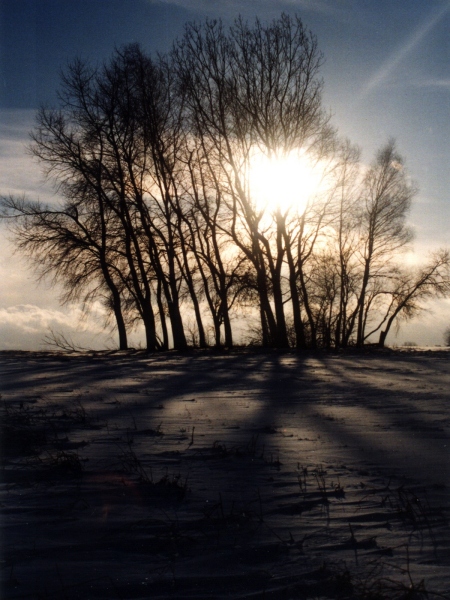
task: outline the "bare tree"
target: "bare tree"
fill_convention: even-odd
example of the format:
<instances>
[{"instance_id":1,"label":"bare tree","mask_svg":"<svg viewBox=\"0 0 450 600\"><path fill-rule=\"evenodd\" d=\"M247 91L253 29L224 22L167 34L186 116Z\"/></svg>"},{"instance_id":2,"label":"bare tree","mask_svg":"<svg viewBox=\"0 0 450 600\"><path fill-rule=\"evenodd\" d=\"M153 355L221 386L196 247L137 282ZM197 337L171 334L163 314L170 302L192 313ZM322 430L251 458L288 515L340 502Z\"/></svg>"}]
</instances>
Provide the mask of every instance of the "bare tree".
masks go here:
<instances>
[{"instance_id":1,"label":"bare tree","mask_svg":"<svg viewBox=\"0 0 450 600\"><path fill-rule=\"evenodd\" d=\"M448 250L440 250L432 255L428 263L411 271L399 267L392 271L387 282L391 287L385 293L390 299L385 313L379 324L371 331L367 333L367 337L380 330L379 341L379 346L383 347L387 336L393 324L399 320L409 320L425 309L423 302L433 298L447 296L450 292L450 254Z\"/></svg>"},{"instance_id":2,"label":"bare tree","mask_svg":"<svg viewBox=\"0 0 450 600\"><path fill-rule=\"evenodd\" d=\"M405 223L416 189L407 179L402 158L396 151L394 142L392 140L379 151L375 161L366 173L360 203L359 225L360 247L359 253L362 267L362 278L355 317L357 324L356 345L363 345L366 334L365 329L373 295L371 295L369 286L373 283L376 289L378 279L383 276L390 267L396 254L412 240L412 233Z\"/></svg>"},{"instance_id":3,"label":"bare tree","mask_svg":"<svg viewBox=\"0 0 450 600\"><path fill-rule=\"evenodd\" d=\"M114 313L119 337L119 346L121 350L127 349L126 318L124 314L123 289L121 266L113 252L108 225L109 217L101 201L94 207L91 201L88 210L82 210L77 203L67 200L63 206L58 208L43 206L39 203L9 196L1 199L2 216L8 221L17 249L34 263L39 278L49 278L55 284L62 284L63 290L60 300L64 304L81 300L85 308L89 306L93 299L100 299L108 311Z\"/></svg>"},{"instance_id":4,"label":"bare tree","mask_svg":"<svg viewBox=\"0 0 450 600\"><path fill-rule=\"evenodd\" d=\"M264 212L255 204L249 179L252 157L257 150L268 156L283 156L294 149L319 147L330 134L327 117L321 107L322 81L317 77L322 58L318 51L316 39L306 31L300 19L283 16L267 26L257 20L252 28L240 18L227 33L219 21L209 21L202 25L191 24L187 26L184 37L175 47L174 56L183 89L187 89L186 104L194 136L200 137L215 171L215 183L228 208L227 233L253 266L258 293L262 327L265 344L288 346L284 307L285 299L282 272L285 256L283 236L284 218L279 211L271 216L273 228L264 218Z\"/></svg>"},{"instance_id":5,"label":"bare tree","mask_svg":"<svg viewBox=\"0 0 450 600\"><path fill-rule=\"evenodd\" d=\"M40 161L47 176L52 178L58 191L67 198L75 198L78 214L82 212L88 214L94 219L102 214L91 210L90 200L95 197L107 211L108 217L109 234L106 238L108 249L121 259L119 272L126 288L130 291L137 310L144 322L148 349L156 349L158 345L148 272L148 261L142 252L139 233L135 227L135 212L130 200L133 191L133 174L127 168L127 153L141 141L137 139L136 131L126 121L119 101L120 91L113 86L115 73L119 72L118 63L123 58L115 56L109 68L106 64L100 73L79 60L73 62L63 76L60 109L41 109L36 116L37 126L33 132L31 150ZM96 225L101 228L101 223L97 221Z\"/></svg>"}]
</instances>

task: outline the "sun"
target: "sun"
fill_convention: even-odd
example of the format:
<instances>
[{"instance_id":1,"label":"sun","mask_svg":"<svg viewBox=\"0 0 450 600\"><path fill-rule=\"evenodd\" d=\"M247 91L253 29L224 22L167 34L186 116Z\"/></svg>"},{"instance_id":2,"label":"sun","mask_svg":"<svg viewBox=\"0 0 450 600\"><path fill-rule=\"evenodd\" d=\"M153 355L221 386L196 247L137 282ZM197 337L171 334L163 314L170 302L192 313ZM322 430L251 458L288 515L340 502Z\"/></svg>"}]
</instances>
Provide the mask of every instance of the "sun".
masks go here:
<instances>
[{"instance_id":1,"label":"sun","mask_svg":"<svg viewBox=\"0 0 450 600\"><path fill-rule=\"evenodd\" d=\"M275 212L279 210L282 214L293 211L301 215L305 210L308 203L320 189L321 177L320 169L308 157L303 151L292 151L287 154L272 156L268 156L260 151L256 151L252 156L249 162L248 180L250 197L255 208L262 211Z\"/></svg>"}]
</instances>

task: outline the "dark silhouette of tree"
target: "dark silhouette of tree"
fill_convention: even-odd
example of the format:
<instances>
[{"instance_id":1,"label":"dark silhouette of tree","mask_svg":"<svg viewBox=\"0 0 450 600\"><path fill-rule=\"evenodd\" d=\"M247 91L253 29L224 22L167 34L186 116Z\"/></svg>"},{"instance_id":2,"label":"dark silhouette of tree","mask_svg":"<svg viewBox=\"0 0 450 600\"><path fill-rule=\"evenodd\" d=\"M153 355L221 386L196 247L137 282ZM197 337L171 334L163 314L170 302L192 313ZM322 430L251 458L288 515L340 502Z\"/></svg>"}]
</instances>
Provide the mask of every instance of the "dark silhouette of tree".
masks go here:
<instances>
[{"instance_id":1,"label":"dark silhouette of tree","mask_svg":"<svg viewBox=\"0 0 450 600\"><path fill-rule=\"evenodd\" d=\"M153 282L158 282L158 305L164 340L163 347L168 347L169 341L165 326L165 312L162 308L161 291L170 321L174 346L178 348L186 347L181 315L179 293L182 280L177 254L180 244L174 197L174 175L177 138L177 105L172 105L171 72L162 60L156 65L136 46L131 46L116 52L110 62L97 71L77 60L70 66L63 78L61 111L43 110L38 115L38 127L33 135L33 151L63 188L76 196L79 186L87 186L92 193L100 194L114 221L115 233L114 248L125 269L123 276L126 287L144 323L148 350L161 347L156 331Z\"/></svg>"},{"instance_id":2,"label":"dark silhouette of tree","mask_svg":"<svg viewBox=\"0 0 450 600\"><path fill-rule=\"evenodd\" d=\"M428 263L421 267L409 270L399 267L392 271L387 282L387 288L384 293L389 299L385 314L380 322L369 335L379 331L379 346L384 347L386 338L393 324L401 319L409 320L425 309L423 302L428 299L447 296L450 292L450 255L448 250L441 250L432 255Z\"/></svg>"},{"instance_id":3,"label":"dark silhouette of tree","mask_svg":"<svg viewBox=\"0 0 450 600\"><path fill-rule=\"evenodd\" d=\"M2 200L2 208L4 216L12 220L11 228L18 250L30 259L35 265L40 278L49 277L54 284L62 284L63 292L59 299L64 305L81 300L85 308L95 299L100 299L108 311L114 314L118 332L120 349L127 349L126 319L124 315L123 288L121 265L112 253L108 238L111 233L108 229L108 215L100 200L96 207L90 202L88 211L81 211L75 202L67 200L61 208L57 209L10 196Z\"/></svg>"},{"instance_id":4,"label":"dark silhouette of tree","mask_svg":"<svg viewBox=\"0 0 450 600\"><path fill-rule=\"evenodd\" d=\"M97 70L78 60L73 62L62 77L61 109L41 109L37 116L37 126L33 134L32 152L41 161L48 175L52 175L64 194L76 197L79 203L94 193L100 196L111 217L110 225L114 233L114 249L123 261L122 276L145 326L147 347L155 350L159 345L156 333L154 312L152 302L150 263L147 248L143 247L139 219L140 200L143 195L142 163L146 155L146 149L143 145L138 123L134 120L133 97L126 93L130 86L131 72L126 68L127 56L116 52L109 65ZM88 189L87 195L81 195L80 190Z\"/></svg>"}]
</instances>

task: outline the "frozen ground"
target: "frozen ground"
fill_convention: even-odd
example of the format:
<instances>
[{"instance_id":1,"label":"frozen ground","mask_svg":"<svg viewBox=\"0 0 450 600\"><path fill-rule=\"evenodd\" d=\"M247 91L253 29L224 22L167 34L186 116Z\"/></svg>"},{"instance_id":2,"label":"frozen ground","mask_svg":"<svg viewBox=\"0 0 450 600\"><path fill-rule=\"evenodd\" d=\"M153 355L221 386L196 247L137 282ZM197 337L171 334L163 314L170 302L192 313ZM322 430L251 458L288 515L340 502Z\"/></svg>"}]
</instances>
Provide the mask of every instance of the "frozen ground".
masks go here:
<instances>
[{"instance_id":1,"label":"frozen ground","mask_svg":"<svg viewBox=\"0 0 450 600\"><path fill-rule=\"evenodd\" d=\"M2 514L1 598L65 599L230 598L359 598L369 600L389 598L450 598L450 531L447 522L450 510L450 354L445 351L392 352L337 355L244 351L229 353L203 353L152 355L126 353L65 356L41 353L0 353L0 391L2 398L1 510Z\"/></svg>"}]
</instances>

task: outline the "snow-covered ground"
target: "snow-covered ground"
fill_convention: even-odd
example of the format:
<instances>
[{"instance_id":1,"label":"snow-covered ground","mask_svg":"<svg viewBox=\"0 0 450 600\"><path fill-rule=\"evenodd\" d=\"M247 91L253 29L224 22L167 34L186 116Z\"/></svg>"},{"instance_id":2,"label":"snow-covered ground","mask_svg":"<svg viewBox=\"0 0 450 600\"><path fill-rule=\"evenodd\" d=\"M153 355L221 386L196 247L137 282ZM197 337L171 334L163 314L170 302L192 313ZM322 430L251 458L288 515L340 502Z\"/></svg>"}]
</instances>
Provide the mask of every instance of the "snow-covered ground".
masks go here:
<instances>
[{"instance_id":1,"label":"snow-covered ground","mask_svg":"<svg viewBox=\"0 0 450 600\"><path fill-rule=\"evenodd\" d=\"M2 461L1 465L2 551L2 598L336 598L341 593L350 598L401 598L411 586L419 598L450 590L450 530L447 524L450 508L450 353L443 349L430 352L418 350L315 355L256 351L170 353L150 356L139 352L70 355L10 352L0 353L0 392L2 396Z\"/></svg>"}]
</instances>

